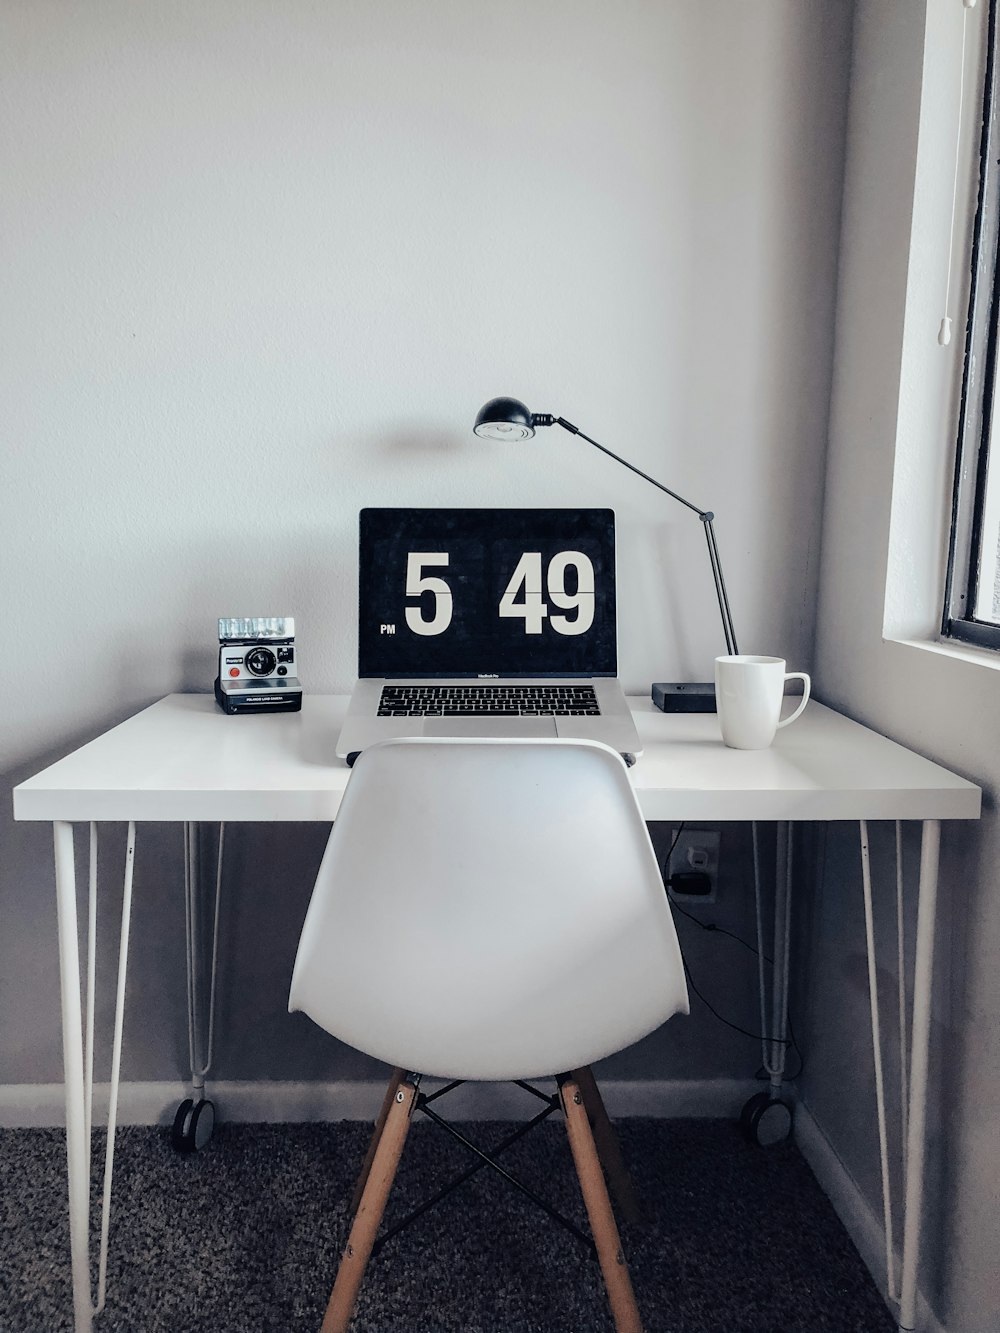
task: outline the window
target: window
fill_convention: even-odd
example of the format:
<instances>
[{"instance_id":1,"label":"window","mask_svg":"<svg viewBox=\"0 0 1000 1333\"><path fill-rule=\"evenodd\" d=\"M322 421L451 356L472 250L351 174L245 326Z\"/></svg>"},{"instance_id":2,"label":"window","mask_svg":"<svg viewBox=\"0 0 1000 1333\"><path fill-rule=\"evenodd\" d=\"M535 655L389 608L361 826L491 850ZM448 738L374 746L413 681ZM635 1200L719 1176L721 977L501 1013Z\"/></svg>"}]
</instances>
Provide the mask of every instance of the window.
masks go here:
<instances>
[{"instance_id":1,"label":"window","mask_svg":"<svg viewBox=\"0 0 1000 1333\"><path fill-rule=\"evenodd\" d=\"M979 195L973 239L972 268L947 579L946 602L942 627L944 635L1000 650L1000 376L998 372L998 325L1000 321L1000 109L997 82L997 0L991 0L988 22L984 112L980 151Z\"/></svg>"}]
</instances>

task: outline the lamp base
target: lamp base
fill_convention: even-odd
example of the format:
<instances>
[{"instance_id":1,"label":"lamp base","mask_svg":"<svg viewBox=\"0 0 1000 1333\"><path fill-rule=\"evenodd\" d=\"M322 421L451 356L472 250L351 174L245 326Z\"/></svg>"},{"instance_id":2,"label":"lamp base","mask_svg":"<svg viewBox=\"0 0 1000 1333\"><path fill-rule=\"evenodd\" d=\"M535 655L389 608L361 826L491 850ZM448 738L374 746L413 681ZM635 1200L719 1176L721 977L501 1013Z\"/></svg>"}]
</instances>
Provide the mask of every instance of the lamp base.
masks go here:
<instances>
[{"instance_id":1,"label":"lamp base","mask_svg":"<svg viewBox=\"0 0 1000 1333\"><path fill-rule=\"evenodd\" d=\"M665 712L707 713L716 712L715 686L713 682L691 683L692 682L670 683L652 683L651 697L655 707Z\"/></svg>"}]
</instances>

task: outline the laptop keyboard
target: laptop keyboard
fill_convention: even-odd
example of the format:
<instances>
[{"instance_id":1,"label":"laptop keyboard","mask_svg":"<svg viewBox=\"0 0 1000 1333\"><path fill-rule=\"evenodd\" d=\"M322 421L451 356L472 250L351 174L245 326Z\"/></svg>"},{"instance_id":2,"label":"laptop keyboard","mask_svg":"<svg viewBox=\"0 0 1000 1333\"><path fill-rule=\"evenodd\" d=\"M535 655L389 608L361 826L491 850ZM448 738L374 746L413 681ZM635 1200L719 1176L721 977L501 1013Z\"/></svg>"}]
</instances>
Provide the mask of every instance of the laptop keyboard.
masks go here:
<instances>
[{"instance_id":1,"label":"laptop keyboard","mask_svg":"<svg viewBox=\"0 0 1000 1333\"><path fill-rule=\"evenodd\" d=\"M594 688L589 685L520 686L514 685L495 686L483 685L455 686L385 686L382 690L377 717L445 716L599 716L600 712Z\"/></svg>"}]
</instances>

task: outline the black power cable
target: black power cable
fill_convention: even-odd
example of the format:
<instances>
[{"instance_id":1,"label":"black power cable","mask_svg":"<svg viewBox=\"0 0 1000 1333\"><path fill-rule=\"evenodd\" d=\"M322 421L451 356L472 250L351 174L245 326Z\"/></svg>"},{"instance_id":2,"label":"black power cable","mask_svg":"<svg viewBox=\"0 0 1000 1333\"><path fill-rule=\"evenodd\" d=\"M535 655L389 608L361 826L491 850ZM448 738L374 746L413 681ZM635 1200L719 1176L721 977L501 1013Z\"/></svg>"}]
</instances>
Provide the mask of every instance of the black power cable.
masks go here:
<instances>
[{"instance_id":1,"label":"black power cable","mask_svg":"<svg viewBox=\"0 0 1000 1333\"><path fill-rule=\"evenodd\" d=\"M690 988L718 1021L735 1031L754 1040L771 1042L794 1049L799 1061L799 1068L787 1078L794 1079L800 1077L805 1067L804 1057L795 1036L790 1014L787 1018L789 1034L789 1039L762 1036L742 1027L721 1015L706 998L696 985L687 961L682 955L684 970ZM759 952L756 947L738 935L714 923L704 923L681 907L667 894L672 909L705 931L724 935L740 944L756 957ZM669 875L670 859L686 826L683 822L678 828L664 861L662 870L666 891L676 878ZM765 963L773 967L773 960L765 953L763 957Z\"/></svg>"}]
</instances>

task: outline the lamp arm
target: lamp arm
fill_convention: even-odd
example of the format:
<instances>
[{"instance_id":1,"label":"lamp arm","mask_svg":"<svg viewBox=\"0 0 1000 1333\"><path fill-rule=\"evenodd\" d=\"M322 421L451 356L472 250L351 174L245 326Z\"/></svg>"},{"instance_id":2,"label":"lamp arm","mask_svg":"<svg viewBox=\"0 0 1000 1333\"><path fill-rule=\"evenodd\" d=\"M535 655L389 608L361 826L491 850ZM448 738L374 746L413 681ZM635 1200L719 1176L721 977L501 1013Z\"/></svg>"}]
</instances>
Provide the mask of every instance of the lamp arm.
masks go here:
<instances>
[{"instance_id":1,"label":"lamp arm","mask_svg":"<svg viewBox=\"0 0 1000 1333\"><path fill-rule=\"evenodd\" d=\"M733 656L739 652L714 528L714 513L700 508L606 447L594 440L569 421L551 414L531 414L532 425L549 425L558 424L572 434L580 436L590 444L697 514L703 523L705 532L713 578L722 621L727 653Z\"/></svg>"},{"instance_id":2,"label":"lamp arm","mask_svg":"<svg viewBox=\"0 0 1000 1333\"><path fill-rule=\"evenodd\" d=\"M699 507L670 489L609 449L588 436L573 424L560 417L554 417L551 424L558 424L571 433L579 436L604 453L697 514L705 521L712 521L714 514ZM543 419L540 423L538 414L533 414L533 424L550 424Z\"/></svg>"},{"instance_id":3,"label":"lamp arm","mask_svg":"<svg viewBox=\"0 0 1000 1333\"><path fill-rule=\"evenodd\" d=\"M712 514L703 513L701 516L708 546L710 560L728 654L735 655L739 653L722 569L721 560L718 550Z\"/></svg>"}]
</instances>

